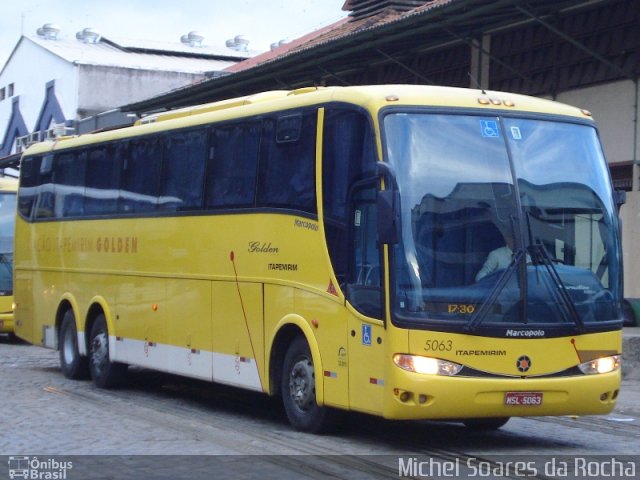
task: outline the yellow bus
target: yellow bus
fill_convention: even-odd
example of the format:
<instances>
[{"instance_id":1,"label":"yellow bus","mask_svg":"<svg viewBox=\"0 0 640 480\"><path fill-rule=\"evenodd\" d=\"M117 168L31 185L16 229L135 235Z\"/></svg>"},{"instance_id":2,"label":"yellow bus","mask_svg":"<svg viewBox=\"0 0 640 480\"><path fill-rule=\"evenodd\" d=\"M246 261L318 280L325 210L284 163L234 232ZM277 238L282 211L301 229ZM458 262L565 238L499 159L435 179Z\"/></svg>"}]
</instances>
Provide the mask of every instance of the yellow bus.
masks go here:
<instances>
[{"instance_id":1,"label":"yellow bus","mask_svg":"<svg viewBox=\"0 0 640 480\"><path fill-rule=\"evenodd\" d=\"M8 334L10 338L14 338L13 305L13 267L14 233L16 210L16 196L18 185L18 179L8 176L2 176L0 179L0 333Z\"/></svg>"},{"instance_id":2,"label":"yellow bus","mask_svg":"<svg viewBox=\"0 0 640 480\"><path fill-rule=\"evenodd\" d=\"M22 156L16 232L16 334L30 342L59 350L62 372L71 379L89 374L99 388L118 385L130 364L281 396L288 419L297 430L319 432L331 426L340 410L363 412L391 419L447 419L482 428L498 428L513 416L605 414L614 408L620 384L621 326L621 258L616 201L594 123L588 111L544 100L498 92L424 86L383 85L274 91L150 116L132 127L34 145Z\"/></svg>"}]
</instances>

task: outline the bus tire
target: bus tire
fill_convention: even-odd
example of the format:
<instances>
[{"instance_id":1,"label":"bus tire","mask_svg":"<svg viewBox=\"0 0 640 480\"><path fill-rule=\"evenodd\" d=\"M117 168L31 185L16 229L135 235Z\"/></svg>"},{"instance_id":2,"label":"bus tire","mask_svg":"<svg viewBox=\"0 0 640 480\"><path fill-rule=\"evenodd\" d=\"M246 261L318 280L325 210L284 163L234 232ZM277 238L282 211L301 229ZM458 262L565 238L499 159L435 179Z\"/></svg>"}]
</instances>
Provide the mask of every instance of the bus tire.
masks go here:
<instances>
[{"instance_id":1,"label":"bus tire","mask_svg":"<svg viewBox=\"0 0 640 480\"><path fill-rule=\"evenodd\" d=\"M299 335L291 342L284 359L281 380L281 393L285 411L291 425L297 430L310 433L320 433L325 432L334 426L332 411L328 408L319 406L316 401L315 372L311 353L305 338Z\"/></svg>"},{"instance_id":2,"label":"bus tire","mask_svg":"<svg viewBox=\"0 0 640 480\"><path fill-rule=\"evenodd\" d=\"M509 421L510 417L497 417L493 418L488 418L468 419L463 421L464 425L468 428L476 430L483 430L487 431L492 430L496 430L502 427Z\"/></svg>"},{"instance_id":3,"label":"bus tire","mask_svg":"<svg viewBox=\"0 0 640 480\"><path fill-rule=\"evenodd\" d=\"M106 389L119 386L123 382L127 367L125 364L111 362L109 355L109 335L106 321L104 314L100 314L96 319L91 329L89 345L89 369L94 383L97 387Z\"/></svg>"},{"instance_id":4,"label":"bus tire","mask_svg":"<svg viewBox=\"0 0 640 480\"><path fill-rule=\"evenodd\" d=\"M61 324L58 343L59 347L59 354L61 371L66 378L77 380L85 379L89 379L89 367L88 358L80 355L78 347L78 338L74 312L69 308L64 315Z\"/></svg>"}]
</instances>

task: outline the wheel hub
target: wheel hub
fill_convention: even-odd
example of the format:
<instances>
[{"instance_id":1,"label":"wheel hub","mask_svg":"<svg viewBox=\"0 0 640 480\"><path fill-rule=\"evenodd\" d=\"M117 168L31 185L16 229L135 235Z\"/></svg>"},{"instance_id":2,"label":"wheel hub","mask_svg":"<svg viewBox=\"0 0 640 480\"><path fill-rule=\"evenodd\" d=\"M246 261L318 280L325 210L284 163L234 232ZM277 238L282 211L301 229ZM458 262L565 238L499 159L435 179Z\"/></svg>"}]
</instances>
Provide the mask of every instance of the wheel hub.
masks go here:
<instances>
[{"instance_id":1,"label":"wheel hub","mask_svg":"<svg viewBox=\"0 0 640 480\"><path fill-rule=\"evenodd\" d=\"M289 388L291 397L295 404L302 410L307 410L313 406L315 402L315 391L314 370L313 365L310 360L305 358L298 361L292 368L289 380Z\"/></svg>"},{"instance_id":2,"label":"wheel hub","mask_svg":"<svg viewBox=\"0 0 640 480\"><path fill-rule=\"evenodd\" d=\"M100 333L94 337L92 343L92 351L91 355L92 363L96 371L100 372L104 367L108 361L108 345L105 333Z\"/></svg>"}]
</instances>

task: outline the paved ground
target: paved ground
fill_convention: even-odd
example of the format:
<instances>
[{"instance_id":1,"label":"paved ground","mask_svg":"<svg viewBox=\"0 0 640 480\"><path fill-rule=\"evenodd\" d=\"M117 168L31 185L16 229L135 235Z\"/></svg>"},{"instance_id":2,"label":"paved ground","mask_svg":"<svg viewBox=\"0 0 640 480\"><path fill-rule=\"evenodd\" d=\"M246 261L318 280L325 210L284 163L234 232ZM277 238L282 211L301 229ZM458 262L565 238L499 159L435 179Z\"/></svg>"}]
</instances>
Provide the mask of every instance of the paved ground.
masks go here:
<instances>
[{"instance_id":1,"label":"paved ground","mask_svg":"<svg viewBox=\"0 0 640 480\"><path fill-rule=\"evenodd\" d=\"M625 455L637 463L640 448L640 328L625 330L625 362L623 386L616 411L605 417L513 419L500 432L478 435L456 425L390 422L355 415L343 432L335 436L312 436L291 430L278 402L260 395L132 368L127 388L111 391L99 390L90 383L67 380L60 374L57 352L23 344L10 344L0 338L0 480L8 477L9 456L36 458L40 461L71 461L74 467L66 472L66 479L175 478L314 478L398 478L397 458L436 458L440 462L450 462L473 458L492 458L492 465L506 454L532 459L537 455L602 455L605 460L612 455ZM44 464L39 471L51 474L59 465ZM622 473L609 478L631 478ZM344 457L326 457L340 454L353 455ZM485 478L505 478L503 474Z\"/></svg>"}]
</instances>

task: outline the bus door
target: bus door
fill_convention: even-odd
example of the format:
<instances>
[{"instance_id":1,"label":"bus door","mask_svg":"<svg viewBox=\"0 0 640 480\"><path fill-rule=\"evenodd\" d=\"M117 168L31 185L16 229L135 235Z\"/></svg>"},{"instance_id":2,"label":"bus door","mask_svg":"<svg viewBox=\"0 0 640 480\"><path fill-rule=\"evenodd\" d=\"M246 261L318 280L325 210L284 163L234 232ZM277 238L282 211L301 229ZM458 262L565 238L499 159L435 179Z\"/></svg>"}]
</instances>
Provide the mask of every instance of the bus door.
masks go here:
<instances>
[{"instance_id":1,"label":"bus door","mask_svg":"<svg viewBox=\"0 0 640 480\"><path fill-rule=\"evenodd\" d=\"M347 302L354 309L349 321L349 355L350 407L354 409L373 413L382 411L385 356L385 331L383 321L383 303L381 250L377 242L377 222L376 207L377 181L369 181L352 189L351 200L350 241L350 264L346 289Z\"/></svg>"},{"instance_id":2,"label":"bus door","mask_svg":"<svg viewBox=\"0 0 640 480\"><path fill-rule=\"evenodd\" d=\"M381 412L383 399L385 334L382 318L382 277L380 250L376 242L376 200L379 181L376 177L378 158L373 123L367 113L358 109L342 106L333 106L325 109L322 140L322 185L323 219L327 245L335 277L346 300L348 350L345 356L349 371L349 405L351 409L369 412Z\"/></svg>"}]
</instances>

